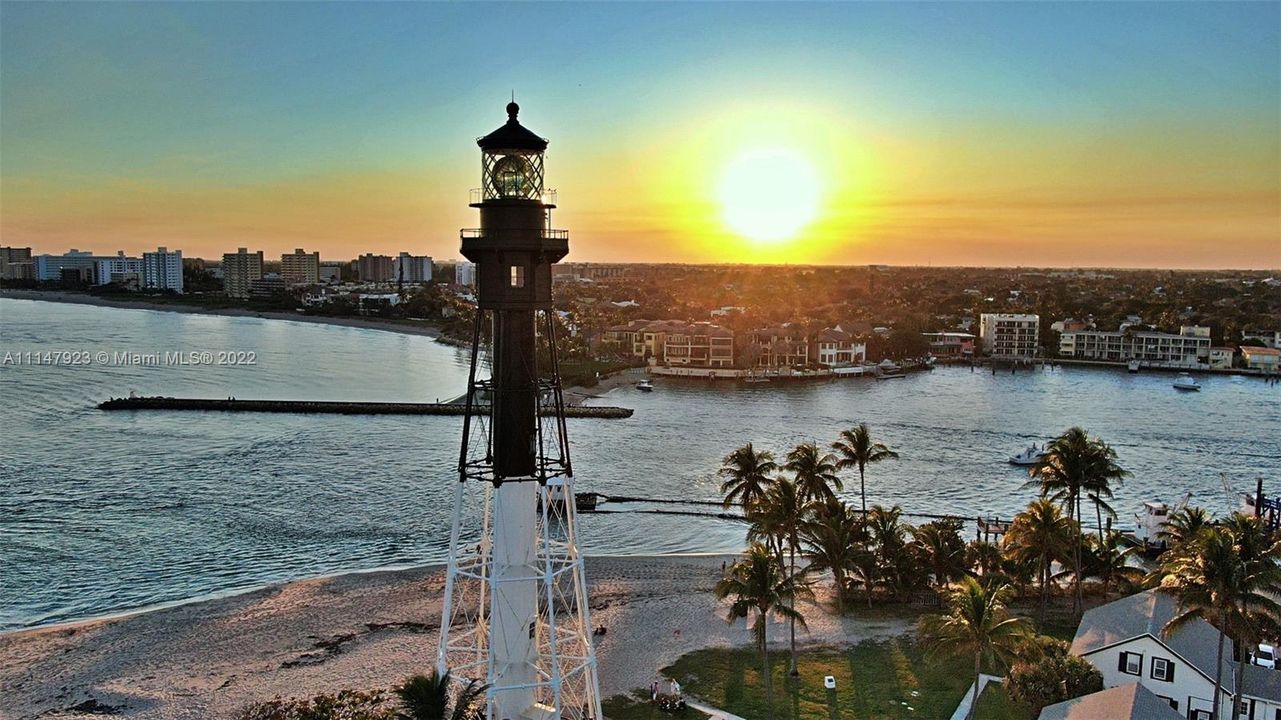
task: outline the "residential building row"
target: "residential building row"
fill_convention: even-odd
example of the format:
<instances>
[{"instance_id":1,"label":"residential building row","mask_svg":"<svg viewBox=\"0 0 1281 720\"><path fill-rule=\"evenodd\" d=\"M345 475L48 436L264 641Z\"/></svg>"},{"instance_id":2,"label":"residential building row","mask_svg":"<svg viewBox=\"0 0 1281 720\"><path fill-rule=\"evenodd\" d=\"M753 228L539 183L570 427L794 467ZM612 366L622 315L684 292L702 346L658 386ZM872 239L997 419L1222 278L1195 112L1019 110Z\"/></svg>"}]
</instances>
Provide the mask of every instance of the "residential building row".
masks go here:
<instances>
[{"instance_id":1,"label":"residential building row","mask_svg":"<svg viewBox=\"0 0 1281 720\"><path fill-rule=\"evenodd\" d=\"M181 250L170 250L160 246L155 252L143 252L142 258L126 256L122 250L115 255L100 256L88 251L73 249L61 255L44 254L32 256L29 248L2 248L0 254L4 279L28 279L50 282L60 282L78 285L105 285L113 283L144 289L183 293L183 266Z\"/></svg>"},{"instance_id":2,"label":"residential building row","mask_svg":"<svg viewBox=\"0 0 1281 720\"><path fill-rule=\"evenodd\" d=\"M602 343L624 354L656 364L716 368L746 367L753 368L780 368L814 366L845 367L862 363L866 358L866 345L853 334L837 326L809 334L802 326L791 324L755 329L740 336L730 329L708 321L690 322L671 320L637 320L611 327L603 334Z\"/></svg>"},{"instance_id":3,"label":"residential building row","mask_svg":"<svg viewBox=\"0 0 1281 720\"><path fill-rule=\"evenodd\" d=\"M395 258L385 255L363 254L353 263L359 280L366 283L381 283L400 282L418 284L431 283L435 269L431 256L416 256L403 251ZM264 292L277 293L275 279L260 283L265 277L263 251L250 252L247 248L239 248L236 253L223 254L221 273L226 294L231 297L246 298L257 296ZM304 286L342 283L342 263L323 263L318 252L308 252L300 248L282 255L279 282L286 289ZM261 286L256 294L252 288L257 281Z\"/></svg>"}]
</instances>

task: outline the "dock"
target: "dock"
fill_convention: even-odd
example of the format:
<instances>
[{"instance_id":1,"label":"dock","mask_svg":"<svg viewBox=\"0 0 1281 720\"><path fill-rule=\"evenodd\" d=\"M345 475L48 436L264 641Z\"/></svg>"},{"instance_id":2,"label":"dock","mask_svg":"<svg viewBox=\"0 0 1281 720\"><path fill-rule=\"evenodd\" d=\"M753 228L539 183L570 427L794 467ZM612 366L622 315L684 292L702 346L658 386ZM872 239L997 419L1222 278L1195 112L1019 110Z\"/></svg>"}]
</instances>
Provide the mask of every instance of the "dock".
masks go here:
<instances>
[{"instance_id":1,"label":"dock","mask_svg":"<svg viewBox=\"0 0 1281 720\"><path fill-rule=\"evenodd\" d=\"M113 398L99 404L98 408L105 411L197 411L361 415L412 415L463 416L467 413L466 405L449 403L364 402L274 400L245 400L230 398L131 397L127 398ZM568 418L615 419L630 418L633 413L633 409L610 406L566 406L565 413ZM472 415L487 415L490 411L489 405L474 405ZM554 415L554 408L543 408L543 415Z\"/></svg>"}]
</instances>

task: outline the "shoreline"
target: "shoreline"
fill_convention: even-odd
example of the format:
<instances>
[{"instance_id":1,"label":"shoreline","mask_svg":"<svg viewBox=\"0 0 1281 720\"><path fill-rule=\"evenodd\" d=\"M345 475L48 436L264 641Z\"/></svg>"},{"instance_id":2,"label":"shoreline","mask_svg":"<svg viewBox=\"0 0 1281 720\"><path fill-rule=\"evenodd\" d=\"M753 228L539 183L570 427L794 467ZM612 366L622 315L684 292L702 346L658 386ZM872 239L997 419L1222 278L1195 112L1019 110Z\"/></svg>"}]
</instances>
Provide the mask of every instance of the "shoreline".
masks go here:
<instances>
[{"instance_id":1,"label":"shoreline","mask_svg":"<svg viewBox=\"0 0 1281 720\"><path fill-rule=\"evenodd\" d=\"M438 565L350 573L278 584L219 598L102 619L76 621L0 634L0 686L5 688L7 719L108 716L147 720L204 720L230 717L250 703L281 697L306 697L348 689L367 690L390 687L434 664L443 597L443 568ZM595 639L604 698L648 686L658 671L691 650L750 645L753 636L745 623L725 623L723 606L711 592L731 554L592 556L586 558L592 625L606 627L609 633ZM912 622L897 618L839 617L816 606L806 609L810 630L797 639L801 646L851 645L867 639L909 633ZM786 624L771 621L771 634L778 647L786 646ZM830 601L824 590L816 602Z\"/></svg>"},{"instance_id":2,"label":"shoreline","mask_svg":"<svg viewBox=\"0 0 1281 720\"><path fill-rule=\"evenodd\" d=\"M131 310L146 310L187 314L266 319L384 331L428 337L444 344L455 345L452 340L442 337L440 329L434 325L402 323L383 319L313 315L275 311L263 311L246 308L215 308L177 303L154 303L138 300L119 300L81 293L62 291L47 291L20 289L0 290L0 298L62 303Z\"/></svg>"}]
</instances>

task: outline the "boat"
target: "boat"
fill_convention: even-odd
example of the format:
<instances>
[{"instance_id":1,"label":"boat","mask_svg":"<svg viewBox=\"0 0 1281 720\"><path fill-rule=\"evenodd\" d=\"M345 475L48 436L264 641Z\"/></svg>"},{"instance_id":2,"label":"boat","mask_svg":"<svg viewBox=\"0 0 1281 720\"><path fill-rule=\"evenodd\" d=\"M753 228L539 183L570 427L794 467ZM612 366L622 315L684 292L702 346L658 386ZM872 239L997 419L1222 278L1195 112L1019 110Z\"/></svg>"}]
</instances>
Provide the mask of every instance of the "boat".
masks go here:
<instances>
[{"instance_id":1,"label":"boat","mask_svg":"<svg viewBox=\"0 0 1281 720\"><path fill-rule=\"evenodd\" d=\"M1181 373L1174 381L1172 385L1176 390L1185 391L1198 391L1202 388L1197 381L1188 373Z\"/></svg>"},{"instance_id":2,"label":"boat","mask_svg":"<svg viewBox=\"0 0 1281 720\"><path fill-rule=\"evenodd\" d=\"M1140 362L1136 359L1132 359L1128 361L1127 368L1129 373L1138 373L1140 368Z\"/></svg>"},{"instance_id":3,"label":"boat","mask_svg":"<svg viewBox=\"0 0 1281 720\"><path fill-rule=\"evenodd\" d=\"M637 390L644 392L652 392L654 388L653 381L646 379L639 382L635 386Z\"/></svg>"},{"instance_id":4,"label":"boat","mask_svg":"<svg viewBox=\"0 0 1281 720\"><path fill-rule=\"evenodd\" d=\"M1031 446L1017 454L1009 456L1008 463L1019 466L1030 466L1036 464L1046 455L1047 451L1033 443Z\"/></svg>"},{"instance_id":5,"label":"boat","mask_svg":"<svg viewBox=\"0 0 1281 720\"><path fill-rule=\"evenodd\" d=\"M876 367L878 371L877 379L892 379L905 377L902 367L887 358L882 360Z\"/></svg>"}]
</instances>

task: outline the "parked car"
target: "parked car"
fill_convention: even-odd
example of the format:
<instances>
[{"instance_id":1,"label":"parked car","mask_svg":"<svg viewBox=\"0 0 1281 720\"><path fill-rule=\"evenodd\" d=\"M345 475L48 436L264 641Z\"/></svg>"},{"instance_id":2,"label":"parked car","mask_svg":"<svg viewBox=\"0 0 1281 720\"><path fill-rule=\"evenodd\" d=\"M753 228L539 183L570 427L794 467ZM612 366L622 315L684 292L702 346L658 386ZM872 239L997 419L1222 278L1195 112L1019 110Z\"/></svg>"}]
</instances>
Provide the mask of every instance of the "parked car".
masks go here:
<instances>
[{"instance_id":1,"label":"parked car","mask_svg":"<svg viewBox=\"0 0 1281 720\"><path fill-rule=\"evenodd\" d=\"M1276 654L1275 649L1272 645L1264 644L1259 644L1253 654L1252 661L1255 665L1275 670L1276 668Z\"/></svg>"}]
</instances>

